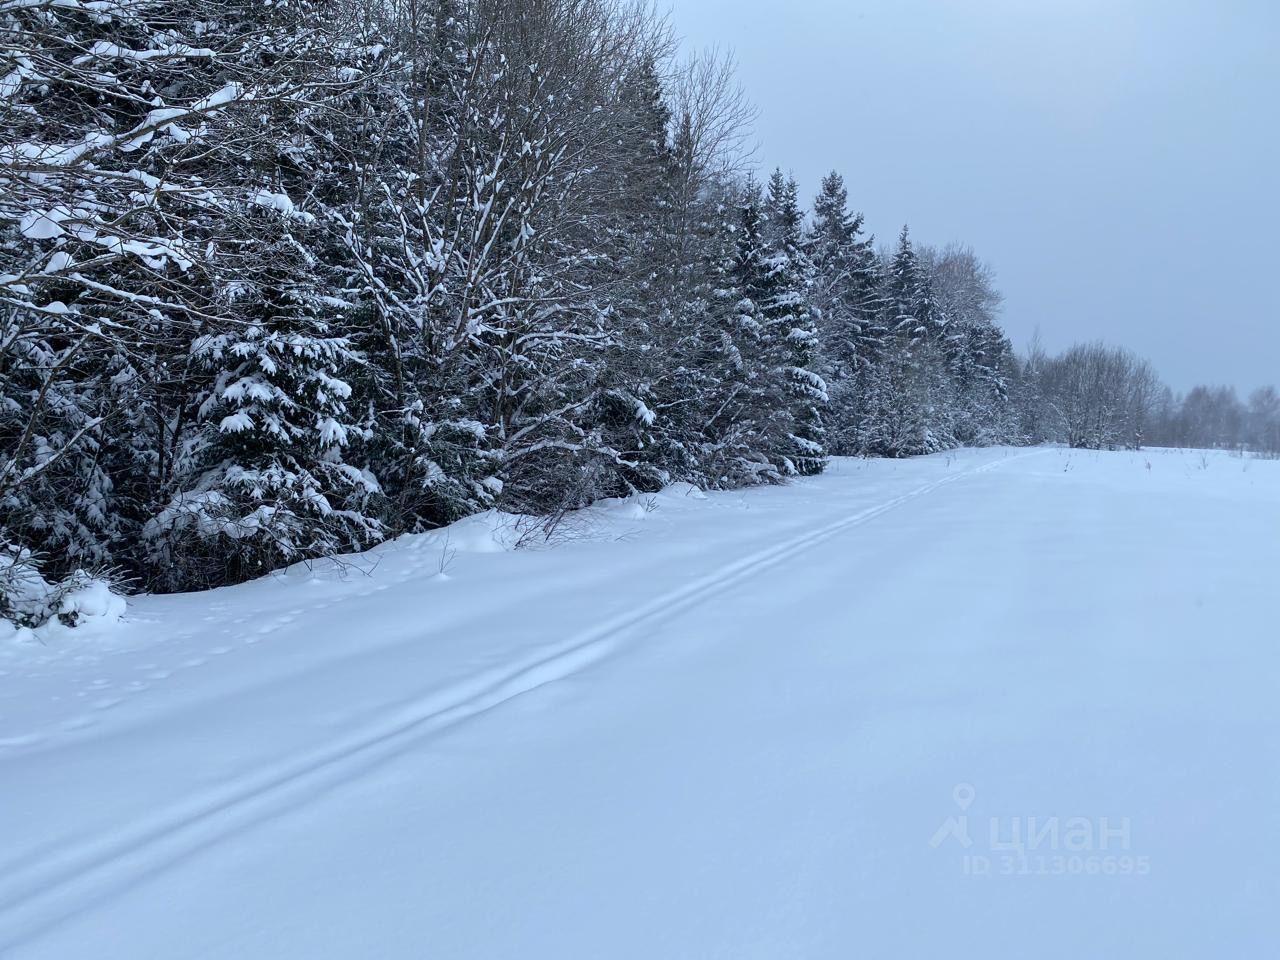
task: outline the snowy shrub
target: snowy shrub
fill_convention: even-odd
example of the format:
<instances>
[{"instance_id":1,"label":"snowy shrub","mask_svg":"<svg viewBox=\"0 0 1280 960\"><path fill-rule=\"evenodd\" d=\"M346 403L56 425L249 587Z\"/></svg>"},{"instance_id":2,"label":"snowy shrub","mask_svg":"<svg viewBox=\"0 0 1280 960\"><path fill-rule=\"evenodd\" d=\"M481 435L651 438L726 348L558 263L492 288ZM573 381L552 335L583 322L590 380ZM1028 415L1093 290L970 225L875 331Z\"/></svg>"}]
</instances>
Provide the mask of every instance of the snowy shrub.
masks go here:
<instances>
[{"instance_id":1,"label":"snowy shrub","mask_svg":"<svg viewBox=\"0 0 1280 960\"><path fill-rule=\"evenodd\" d=\"M49 619L52 613L49 601L55 589L42 575L30 551L5 544L0 547L0 617L18 626L32 627L41 625Z\"/></svg>"},{"instance_id":2,"label":"snowy shrub","mask_svg":"<svg viewBox=\"0 0 1280 960\"><path fill-rule=\"evenodd\" d=\"M55 620L65 626L74 627L90 619L112 622L122 617L125 611L125 601L107 580L77 570L59 582L49 582L41 572L37 557L29 550L2 543L0 547L0 618L18 627L37 628Z\"/></svg>"}]
</instances>

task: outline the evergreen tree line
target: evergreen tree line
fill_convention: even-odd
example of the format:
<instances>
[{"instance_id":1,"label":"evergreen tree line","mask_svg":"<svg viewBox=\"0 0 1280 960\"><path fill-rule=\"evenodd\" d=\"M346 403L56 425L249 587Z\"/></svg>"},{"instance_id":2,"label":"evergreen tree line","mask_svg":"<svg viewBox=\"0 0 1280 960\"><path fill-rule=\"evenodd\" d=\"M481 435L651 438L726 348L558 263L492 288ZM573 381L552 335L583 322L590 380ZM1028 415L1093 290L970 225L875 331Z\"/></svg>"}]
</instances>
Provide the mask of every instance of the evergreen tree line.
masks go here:
<instances>
[{"instance_id":1,"label":"evergreen tree line","mask_svg":"<svg viewBox=\"0 0 1280 960\"><path fill-rule=\"evenodd\" d=\"M709 55L680 61L666 25L645 4L618 0L209 0L0 0L0 608L0 617L38 624L92 572L147 591L190 590L238 582L298 560L349 552L491 508L555 519L600 497L652 490L677 479L719 489L819 473L830 454L913 455L958 445L1052 439L1052 411L1036 359L1017 360L996 319L1000 299L989 271L969 249L916 247L905 228L894 247L878 251L835 172L824 179L811 211L802 210L795 181L777 171L761 185L748 173L743 147L751 115L726 61Z\"/></svg>"},{"instance_id":2,"label":"evergreen tree line","mask_svg":"<svg viewBox=\"0 0 1280 960\"><path fill-rule=\"evenodd\" d=\"M826 179L809 225L793 180L776 172L763 187L741 174L747 109L726 62L706 57L678 63L667 28L644 7L615 0L381 0L377 2L65 0L0 6L6 62L0 73L0 495L5 577L0 613L32 623L57 611L57 585L81 570L113 570L139 589L184 590L236 582L301 559L352 551L489 508L554 517L594 500L686 480L715 489L819 473L829 452L901 455L1007 437L1006 342L995 323L989 277L969 252L917 253L905 232L891 256L876 253L836 174Z\"/></svg>"}]
</instances>

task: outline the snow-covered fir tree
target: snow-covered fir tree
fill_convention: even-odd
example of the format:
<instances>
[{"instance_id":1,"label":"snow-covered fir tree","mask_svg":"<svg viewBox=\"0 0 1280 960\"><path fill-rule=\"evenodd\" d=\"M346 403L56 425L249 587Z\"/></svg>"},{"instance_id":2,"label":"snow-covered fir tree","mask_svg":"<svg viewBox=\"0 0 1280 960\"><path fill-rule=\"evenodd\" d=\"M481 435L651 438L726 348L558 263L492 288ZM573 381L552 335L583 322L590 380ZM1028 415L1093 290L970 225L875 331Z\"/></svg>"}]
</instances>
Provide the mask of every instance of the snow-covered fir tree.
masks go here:
<instances>
[{"instance_id":1,"label":"snow-covered fir tree","mask_svg":"<svg viewBox=\"0 0 1280 960\"><path fill-rule=\"evenodd\" d=\"M834 171L823 178L813 209L812 227L806 245L814 268L810 297L818 313L819 371L828 386L829 396L826 417L827 433L833 452L843 454L859 452L858 425L864 418L862 407L874 367L884 353L887 335L883 320L880 268L872 238L862 236L863 217L849 212L847 191L842 177Z\"/></svg>"},{"instance_id":2,"label":"snow-covered fir tree","mask_svg":"<svg viewBox=\"0 0 1280 960\"><path fill-rule=\"evenodd\" d=\"M866 452L887 456L913 455L941 449L949 444L940 366L937 319L934 313L929 279L922 267L905 226L894 253L885 266L883 285L885 327L888 332L883 351L868 376L857 444Z\"/></svg>"},{"instance_id":3,"label":"snow-covered fir tree","mask_svg":"<svg viewBox=\"0 0 1280 960\"><path fill-rule=\"evenodd\" d=\"M809 476L821 472L825 462L825 430L822 415L828 399L826 384L819 372L819 355L816 323L809 297L815 271L804 245L802 214L798 199L798 186L794 178L785 178L779 168L770 178L767 201L768 218L767 225L768 250L766 262L768 294L761 303L763 350L768 376L780 386L779 405L789 406L790 422L787 438L789 449L783 451L783 463L787 471Z\"/></svg>"}]
</instances>

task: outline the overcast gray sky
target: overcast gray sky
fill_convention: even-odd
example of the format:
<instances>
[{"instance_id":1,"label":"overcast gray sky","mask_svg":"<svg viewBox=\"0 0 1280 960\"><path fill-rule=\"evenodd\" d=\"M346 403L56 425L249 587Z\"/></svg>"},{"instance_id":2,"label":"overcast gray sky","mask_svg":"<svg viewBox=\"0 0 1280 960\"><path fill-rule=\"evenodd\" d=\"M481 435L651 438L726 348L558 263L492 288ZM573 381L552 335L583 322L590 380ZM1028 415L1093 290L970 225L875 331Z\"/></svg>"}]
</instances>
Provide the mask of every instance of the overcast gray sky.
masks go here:
<instances>
[{"instance_id":1,"label":"overcast gray sky","mask_svg":"<svg viewBox=\"0 0 1280 960\"><path fill-rule=\"evenodd\" d=\"M1147 355L1176 390L1202 382L1234 384L1243 390L1280 380L1280 275L1276 262L1280 216L1280 0L670 0L674 22L687 47L729 46L737 55L743 84L760 109L758 161L794 171L810 199L822 173L834 167L844 173L852 200L880 239L891 239L905 221L924 243L968 242L995 267L1006 299L1005 325L1021 349L1037 326L1052 350L1078 340L1105 338Z\"/></svg>"}]
</instances>

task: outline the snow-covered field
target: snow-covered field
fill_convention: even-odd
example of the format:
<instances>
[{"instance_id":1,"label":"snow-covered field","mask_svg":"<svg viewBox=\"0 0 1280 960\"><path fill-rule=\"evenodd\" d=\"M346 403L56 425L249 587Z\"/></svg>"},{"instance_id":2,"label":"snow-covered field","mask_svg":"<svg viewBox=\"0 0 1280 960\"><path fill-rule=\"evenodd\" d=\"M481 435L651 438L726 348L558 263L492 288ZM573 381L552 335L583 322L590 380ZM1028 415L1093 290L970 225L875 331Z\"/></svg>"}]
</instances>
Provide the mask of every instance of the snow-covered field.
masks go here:
<instances>
[{"instance_id":1,"label":"snow-covered field","mask_svg":"<svg viewBox=\"0 0 1280 960\"><path fill-rule=\"evenodd\" d=\"M358 557L201 595L136 599L121 625L0 639L0 957L72 960L504 958L1264 957L1280 940L1280 463L1178 451L1106 454L995 449L904 461L836 461L827 475L789 487L704 496L689 488L594 508L545 549L506 550L524 532L483 517Z\"/></svg>"}]
</instances>

